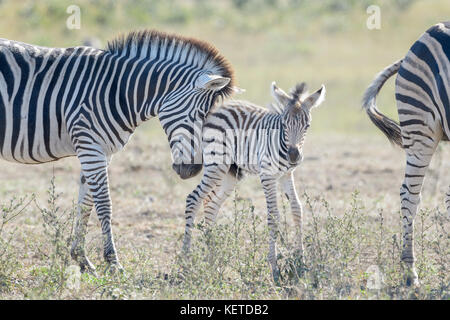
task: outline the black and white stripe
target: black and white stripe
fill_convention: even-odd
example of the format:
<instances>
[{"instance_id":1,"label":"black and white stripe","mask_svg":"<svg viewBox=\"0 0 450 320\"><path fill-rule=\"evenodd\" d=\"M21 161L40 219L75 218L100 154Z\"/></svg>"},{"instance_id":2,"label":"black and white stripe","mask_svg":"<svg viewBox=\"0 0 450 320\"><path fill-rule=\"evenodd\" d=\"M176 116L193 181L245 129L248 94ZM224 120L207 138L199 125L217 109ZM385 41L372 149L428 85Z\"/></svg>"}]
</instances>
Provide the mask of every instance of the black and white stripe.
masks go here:
<instances>
[{"instance_id":1,"label":"black and white stripe","mask_svg":"<svg viewBox=\"0 0 450 320\"><path fill-rule=\"evenodd\" d=\"M104 256L111 266L119 267L111 229L111 201L109 193L107 168L113 154L124 147L137 126L152 117L158 116L169 140L176 169L183 179L198 172L202 165L193 163L196 154L200 154L200 140L194 136L195 126L201 126L206 115L219 97L225 97L231 93L233 78L230 66L214 47L201 41L154 31L133 32L110 42L104 51L90 47L60 48L46 48L0 38L0 158L18 163L35 164L52 161L69 156L77 156L81 163L79 210L76 229L76 238L72 250L73 257L79 261L83 270L95 270L84 253L84 241L87 223L93 204L101 222L104 239Z\"/></svg>"},{"instance_id":2,"label":"black and white stripe","mask_svg":"<svg viewBox=\"0 0 450 320\"><path fill-rule=\"evenodd\" d=\"M324 87L309 96L306 92L304 83L297 85L289 95L272 83L272 94L277 102L270 111L245 101L229 101L209 114L204 126L203 135L203 144L204 172L200 184L187 196L185 216L186 220L186 227L183 247L185 252L189 251L191 239L191 230L195 216L203 200L205 205L205 219L208 225L213 223L220 207L233 190L236 183L244 173L255 174L259 175L266 199L268 212L268 224L270 232L269 253L268 257L275 279L279 276L276 261L276 240L279 215L276 190L279 181L284 192L290 201L291 209L298 228L298 252L301 257L303 250L301 236L301 222L302 208L295 189L293 178L293 172L302 160L302 147L305 135L311 120L310 112L312 108L318 105L323 101L325 94Z\"/></svg>"},{"instance_id":3,"label":"black and white stripe","mask_svg":"<svg viewBox=\"0 0 450 320\"><path fill-rule=\"evenodd\" d=\"M450 132L450 22L444 22L436 25L427 30L413 45L405 57L388 67L379 74L368 88L364 96L363 105L369 116L376 126L384 132L390 140L405 149L406 155L406 162L405 177L400 192L403 223L403 242L402 261L408 265L406 277L407 284L418 284L418 278L414 265L413 233L414 219L418 208L423 181L429 164L438 144L442 140L449 140ZM385 81L395 73L399 73L396 80L396 99L400 125L378 112L375 103L375 98ZM450 188L446 195L447 212L450 212Z\"/></svg>"}]
</instances>

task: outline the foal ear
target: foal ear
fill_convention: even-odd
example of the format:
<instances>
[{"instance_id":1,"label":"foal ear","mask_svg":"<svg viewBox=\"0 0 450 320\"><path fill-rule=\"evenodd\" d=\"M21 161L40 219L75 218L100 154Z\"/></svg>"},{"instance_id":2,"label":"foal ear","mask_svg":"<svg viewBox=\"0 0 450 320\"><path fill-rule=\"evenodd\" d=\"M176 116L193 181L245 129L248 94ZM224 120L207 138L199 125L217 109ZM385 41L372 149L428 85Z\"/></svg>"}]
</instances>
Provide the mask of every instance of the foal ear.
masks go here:
<instances>
[{"instance_id":1,"label":"foal ear","mask_svg":"<svg viewBox=\"0 0 450 320\"><path fill-rule=\"evenodd\" d=\"M271 87L271 93L274 99L280 104L284 107L285 106L288 104L291 98L289 95L280 88L277 86L275 82L272 82Z\"/></svg>"},{"instance_id":2,"label":"foal ear","mask_svg":"<svg viewBox=\"0 0 450 320\"><path fill-rule=\"evenodd\" d=\"M326 90L324 85L322 85L320 89L315 92L307 97L302 103L302 107L303 107L309 110L318 106L323 102L325 98Z\"/></svg>"},{"instance_id":3,"label":"foal ear","mask_svg":"<svg viewBox=\"0 0 450 320\"><path fill-rule=\"evenodd\" d=\"M201 88L207 90L217 91L223 89L229 83L231 79L227 77L223 77L218 75L204 74L198 78L196 82L196 86L197 88Z\"/></svg>"}]
</instances>

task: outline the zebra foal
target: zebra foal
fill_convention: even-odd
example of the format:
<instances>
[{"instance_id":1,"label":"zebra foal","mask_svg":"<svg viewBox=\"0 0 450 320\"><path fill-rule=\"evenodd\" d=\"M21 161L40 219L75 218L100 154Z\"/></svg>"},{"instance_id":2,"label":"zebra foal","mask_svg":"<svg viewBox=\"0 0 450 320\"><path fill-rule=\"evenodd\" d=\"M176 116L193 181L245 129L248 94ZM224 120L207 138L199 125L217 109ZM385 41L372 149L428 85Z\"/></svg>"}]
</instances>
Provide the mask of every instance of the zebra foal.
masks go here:
<instances>
[{"instance_id":1,"label":"zebra foal","mask_svg":"<svg viewBox=\"0 0 450 320\"><path fill-rule=\"evenodd\" d=\"M278 229L279 213L277 205L277 183L280 182L283 191L289 200L298 233L297 246L299 257L303 254L301 230L302 208L294 185L293 172L302 160L302 148L305 135L311 121L311 109L321 104L325 96L325 86L310 95L306 92L304 83L296 85L289 95L272 82L272 95L276 102L269 110L245 101L228 101L209 114L204 126L202 147L203 151L204 170L201 182L187 197L185 214L186 225L183 248L186 253L190 250L191 230L195 216L203 200L204 202L205 220L208 225L214 222L220 207L233 190L235 185L244 173L258 174L264 191L268 212L267 219L270 235L268 259L275 281L279 275L276 259L276 240Z\"/></svg>"},{"instance_id":2,"label":"zebra foal","mask_svg":"<svg viewBox=\"0 0 450 320\"><path fill-rule=\"evenodd\" d=\"M366 91L363 100L363 106L372 122L387 136L390 141L403 148L406 154L406 164L404 180L400 188L401 208L403 227L403 245L401 259L407 266L405 277L407 285L418 285L418 276L415 268L414 245L413 238L414 220L420 202L422 186L426 172L435 151L440 141L449 141L450 135L450 20L436 25L428 29L413 45L404 58L387 67L378 74ZM377 108L375 100L385 81L396 73L395 91L399 120L398 124L381 113ZM450 188L446 195L445 203L450 214Z\"/></svg>"}]
</instances>

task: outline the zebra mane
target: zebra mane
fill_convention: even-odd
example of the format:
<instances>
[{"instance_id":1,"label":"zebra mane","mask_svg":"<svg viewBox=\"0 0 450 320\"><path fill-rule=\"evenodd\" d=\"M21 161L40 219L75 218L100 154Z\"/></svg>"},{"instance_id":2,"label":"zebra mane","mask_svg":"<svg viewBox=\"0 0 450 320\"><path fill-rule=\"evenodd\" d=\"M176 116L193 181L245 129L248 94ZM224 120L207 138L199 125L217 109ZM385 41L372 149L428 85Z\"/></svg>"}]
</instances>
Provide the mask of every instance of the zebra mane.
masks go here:
<instances>
[{"instance_id":1,"label":"zebra mane","mask_svg":"<svg viewBox=\"0 0 450 320\"><path fill-rule=\"evenodd\" d=\"M290 98L291 96L293 103L294 101L294 106L300 106L300 102L304 100L308 94L307 88L307 84L304 82L302 82L297 84L296 83L295 87L290 90ZM286 106L284 106L277 101L273 101L275 102L272 102L267 106L270 111L271 112L277 114L282 114L283 113Z\"/></svg>"},{"instance_id":2,"label":"zebra mane","mask_svg":"<svg viewBox=\"0 0 450 320\"><path fill-rule=\"evenodd\" d=\"M294 100L302 100L308 94L307 91L307 86L305 82L302 82L297 84L296 83L295 87L291 89L290 94Z\"/></svg>"},{"instance_id":3,"label":"zebra mane","mask_svg":"<svg viewBox=\"0 0 450 320\"><path fill-rule=\"evenodd\" d=\"M106 51L115 54L126 56L136 56L149 57L155 55L155 49L157 53L162 51L167 55L180 47L186 52L186 55L192 55L196 59L187 59L191 63L203 68L213 73L221 76L230 78L231 80L228 85L221 90L221 95L225 97L231 95L234 91L234 72L228 60L211 44L201 40L163 32L154 30L143 30L139 31L134 31L121 35L107 43Z\"/></svg>"}]
</instances>

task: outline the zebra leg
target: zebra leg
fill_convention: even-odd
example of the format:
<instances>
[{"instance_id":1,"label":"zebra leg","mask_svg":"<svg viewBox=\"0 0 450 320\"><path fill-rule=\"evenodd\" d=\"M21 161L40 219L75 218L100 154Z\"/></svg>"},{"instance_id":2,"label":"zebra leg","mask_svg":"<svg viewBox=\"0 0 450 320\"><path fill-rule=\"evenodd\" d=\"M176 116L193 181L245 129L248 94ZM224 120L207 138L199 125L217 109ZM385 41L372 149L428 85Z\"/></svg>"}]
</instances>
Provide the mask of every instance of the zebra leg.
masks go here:
<instances>
[{"instance_id":1,"label":"zebra leg","mask_svg":"<svg viewBox=\"0 0 450 320\"><path fill-rule=\"evenodd\" d=\"M261 182L264 192L267 204L268 216L267 220L269 229L269 249L268 260L271 267L273 276L275 281L277 282L279 278L280 274L277 264L276 245L276 241L278 233L279 213L277 203L277 181L274 177L262 175L260 177Z\"/></svg>"},{"instance_id":2,"label":"zebra leg","mask_svg":"<svg viewBox=\"0 0 450 320\"><path fill-rule=\"evenodd\" d=\"M226 174L229 166L223 165L212 165L205 167L201 183L187 196L186 201L185 217L186 221L185 232L183 244L183 252L188 253L190 249L191 241L192 228L195 218L195 216L198 211L203 200L205 200L210 193L216 186L219 182L220 183Z\"/></svg>"},{"instance_id":3,"label":"zebra leg","mask_svg":"<svg viewBox=\"0 0 450 320\"><path fill-rule=\"evenodd\" d=\"M445 202L448 218L450 218L450 187L449 185L448 191L446 193L445 198Z\"/></svg>"},{"instance_id":4,"label":"zebra leg","mask_svg":"<svg viewBox=\"0 0 450 320\"><path fill-rule=\"evenodd\" d=\"M93 154L92 149L89 149L90 153L82 154L81 152L78 156L80 160L83 174L86 178L88 187L94 201L95 208L102 228L104 251L104 256L105 260L108 264L108 268L113 274L116 270L123 271L123 269L118 260L111 227L112 205L109 190L107 166L110 159L106 156Z\"/></svg>"},{"instance_id":5,"label":"zebra leg","mask_svg":"<svg viewBox=\"0 0 450 320\"><path fill-rule=\"evenodd\" d=\"M218 212L218 208L215 208L214 204L210 201L216 202L218 198L219 198L217 194L221 188L221 183L218 183L214 189L206 196L203 202L204 211L205 217L205 223L208 228L213 225L215 224L216 214L216 209Z\"/></svg>"},{"instance_id":6,"label":"zebra leg","mask_svg":"<svg viewBox=\"0 0 450 320\"><path fill-rule=\"evenodd\" d=\"M78 262L80 266L81 272L87 272L96 275L95 268L89 260L86 255L85 248L85 238L87 230L87 226L90 215L92 210L93 204L93 200L88 188L85 177L81 173L80 178L80 184L78 204L78 211L76 221L75 232L71 250L71 255L74 260Z\"/></svg>"},{"instance_id":7,"label":"zebra leg","mask_svg":"<svg viewBox=\"0 0 450 320\"><path fill-rule=\"evenodd\" d=\"M296 249L298 257L302 258L303 256L302 228L302 206L298 197L297 190L296 192L293 175L293 172L290 172L281 177L280 181L283 191L290 202L290 206L294 221L297 227L297 238Z\"/></svg>"},{"instance_id":8,"label":"zebra leg","mask_svg":"<svg viewBox=\"0 0 450 320\"><path fill-rule=\"evenodd\" d=\"M233 191L237 181L236 177L228 173L216 186L209 194L205 200L204 204L205 220L207 226L210 226L214 224L216 220L217 214L225 200L229 197L232 192Z\"/></svg>"},{"instance_id":9,"label":"zebra leg","mask_svg":"<svg viewBox=\"0 0 450 320\"><path fill-rule=\"evenodd\" d=\"M413 145L407 145L408 139L404 138L404 142L406 154L406 165L404 181L400 189L401 209L403 228L403 239L401 259L407 268L405 276L407 286L414 285L418 285L418 276L415 268L414 245L413 241L414 225L414 221L421 198L421 191L425 175L433 154L438 143L434 140L426 140L426 144L423 136L418 136L413 139Z\"/></svg>"}]
</instances>

